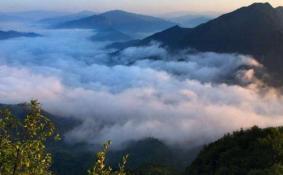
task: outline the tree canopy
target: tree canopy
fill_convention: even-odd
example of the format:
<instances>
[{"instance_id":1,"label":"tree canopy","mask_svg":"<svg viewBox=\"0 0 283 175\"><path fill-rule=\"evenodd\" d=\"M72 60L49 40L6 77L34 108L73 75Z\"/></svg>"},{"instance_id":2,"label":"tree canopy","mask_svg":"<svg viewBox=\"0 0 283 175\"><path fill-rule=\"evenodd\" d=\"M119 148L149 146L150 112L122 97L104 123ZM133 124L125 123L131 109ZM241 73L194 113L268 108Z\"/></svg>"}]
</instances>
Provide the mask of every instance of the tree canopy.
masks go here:
<instances>
[{"instance_id":1,"label":"tree canopy","mask_svg":"<svg viewBox=\"0 0 283 175\"><path fill-rule=\"evenodd\" d=\"M186 174L195 175L279 175L283 174L283 128L271 128L261 129L256 126L247 130L241 130L227 135L215 142L206 146L201 152L195 161L187 168Z\"/></svg>"},{"instance_id":2,"label":"tree canopy","mask_svg":"<svg viewBox=\"0 0 283 175\"><path fill-rule=\"evenodd\" d=\"M46 146L48 141L51 139L58 141L60 137L53 122L47 117L42 114L40 105L35 99L28 104L28 114L22 119L15 116L7 109L0 110L0 175L53 175L54 173L50 170L53 162L51 153L49 153ZM106 157L111 143L110 141L104 144L103 150L97 153L95 165L88 172L89 175L126 175L126 166L128 155L123 157L118 170L114 171L111 167L106 165Z\"/></svg>"},{"instance_id":3,"label":"tree canopy","mask_svg":"<svg viewBox=\"0 0 283 175\"><path fill-rule=\"evenodd\" d=\"M52 158L51 154L47 152L46 145L47 139L53 138L54 139L59 139L59 135L56 134L56 129L54 125L51 120L41 114L40 106L38 102L33 100L29 105L29 112L27 116L22 120L13 115L9 110L5 109L0 111L0 174L9 175L50 175L53 173L49 170L52 162Z\"/></svg>"}]
</instances>

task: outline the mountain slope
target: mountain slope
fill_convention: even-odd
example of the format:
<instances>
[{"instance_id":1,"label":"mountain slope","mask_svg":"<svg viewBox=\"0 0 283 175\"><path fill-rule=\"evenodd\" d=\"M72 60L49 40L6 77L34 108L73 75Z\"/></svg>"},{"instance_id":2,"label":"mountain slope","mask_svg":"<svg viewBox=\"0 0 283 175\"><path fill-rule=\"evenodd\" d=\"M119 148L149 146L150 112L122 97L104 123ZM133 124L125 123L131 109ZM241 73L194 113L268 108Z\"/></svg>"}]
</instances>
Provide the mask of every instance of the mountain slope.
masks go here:
<instances>
[{"instance_id":1,"label":"mountain slope","mask_svg":"<svg viewBox=\"0 0 283 175\"><path fill-rule=\"evenodd\" d=\"M178 147L173 147L169 146L163 142L153 138L148 138L131 142L124 145L122 149L114 150L110 150L107 162L115 168L119 168L117 166L120 160L123 155L130 154L127 166L128 169L134 172L135 175L137 171L141 175L145 171L149 174L157 174L154 173L157 169L159 173L160 170L167 172L173 170L178 172L183 170L183 169L192 162L202 148L202 146L186 149ZM60 117L49 113L42 110L42 114L50 119L55 125L63 139L58 142L49 141L46 148L54 155L54 162L51 169L53 170L55 174L62 175L70 175L87 174L87 169L92 166L96 156L96 151L101 149L100 145L92 145L82 142L79 143L65 142L65 134L81 124L81 121L70 117ZM22 120L28 114L29 110L28 106L25 104L12 105L0 104L0 109L9 109L18 119Z\"/></svg>"},{"instance_id":2,"label":"mountain slope","mask_svg":"<svg viewBox=\"0 0 283 175\"><path fill-rule=\"evenodd\" d=\"M95 14L95 12L89 11L83 11L73 14L63 16L48 18L43 19L39 21L39 23L44 24L50 26L54 25L58 25L58 24L74 20L76 20L86 17L91 16Z\"/></svg>"},{"instance_id":3,"label":"mountain slope","mask_svg":"<svg viewBox=\"0 0 283 175\"><path fill-rule=\"evenodd\" d=\"M281 17L283 18L283 7L277 7L276 9L279 14L282 15Z\"/></svg>"},{"instance_id":4,"label":"mountain slope","mask_svg":"<svg viewBox=\"0 0 283 175\"><path fill-rule=\"evenodd\" d=\"M185 27L186 27L190 28L195 27L206 22L207 22L213 18L209 16L193 15L184 15L186 16L182 16L171 18L169 20L176 23L180 24L180 26Z\"/></svg>"},{"instance_id":5,"label":"mountain slope","mask_svg":"<svg viewBox=\"0 0 283 175\"><path fill-rule=\"evenodd\" d=\"M140 44L146 44L153 40L159 41L173 49L182 49L190 47L202 51L210 51L224 53L236 53L253 55L260 62L268 68L268 70L278 75L283 73L283 48L283 18L279 10L274 8L269 3L255 3L250 6L241 8L233 12L224 15L192 29L187 29L176 27L170 29L156 34L149 37L140 42Z\"/></svg>"},{"instance_id":6,"label":"mountain slope","mask_svg":"<svg viewBox=\"0 0 283 175\"><path fill-rule=\"evenodd\" d=\"M125 32L156 32L174 26L175 24L171 22L158 18L144 15L134 14L136 13L131 13L119 10L113 10L115 11L110 11L102 14L100 15L111 21L111 26L116 29Z\"/></svg>"},{"instance_id":7,"label":"mountain slope","mask_svg":"<svg viewBox=\"0 0 283 175\"><path fill-rule=\"evenodd\" d=\"M10 39L10 38L25 37L38 37L41 35L34 33L26 33L22 32L10 31L0 31L0 40Z\"/></svg>"},{"instance_id":8,"label":"mountain slope","mask_svg":"<svg viewBox=\"0 0 283 175\"><path fill-rule=\"evenodd\" d=\"M80 121L70 118L59 117L51 114L45 111L42 111L42 114L46 116L54 122L60 133L61 134L63 134L68 131L80 124ZM9 109L12 113L14 115L20 119L24 118L28 113L29 109L29 107L25 104L7 105L9 104L0 104L0 109Z\"/></svg>"},{"instance_id":9,"label":"mountain slope","mask_svg":"<svg viewBox=\"0 0 283 175\"><path fill-rule=\"evenodd\" d=\"M92 29L101 30L111 28L126 34L130 34L136 37L142 37L146 36L146 32L151 34L155 32L163 30L171 27L175 25L174 23L161 19L154 17L136 14L118 10L113 10L115 11L110 11L97 15L90 16L85 18L70 21L54 26L57 28L77 28Z\"/></svg>"},{"instance_id":10,"label":"mountain slope","mask_svg":"<svg viewBox=\"0 0 283 175\"><path fill-rule=\"evenodd\" d=\"M102 30L98 32L98 33L91 37L91 40L96 41L106 41L119 42L119 41L123 42L132 40L133 39L129 36L119 31L115 30L111 28L106 28Z\"/></svg>"},{"instance_id":11,"label":"mountain slope","mask_svg":"<svg viewBox=\"0 0 283 175\"><path fill-rule=\"evenodd\" d=\"M228 175L279 175L283 173L283 167L282 163L283 159L282 155L283 135L283 128L273 128L261 129L256 127L250 128L252 129L238 131L227 135L215 142L210 144L203 149L198 156L188 168L185 174L196 175Z\"/></svg>"},{"instance_id":12,"label":"mountain slope","mask_svg":"<svg viewBox=\"0 0 283 175\"><path fill-rule=\"evenodd\" d=\"M73 28L90 29L98 29L109 28L111 27L111 23L105 17L98 15L94 15L80 19L68 21L61 24L56 25L55 28Z\"/></svg>"}]
</instances>

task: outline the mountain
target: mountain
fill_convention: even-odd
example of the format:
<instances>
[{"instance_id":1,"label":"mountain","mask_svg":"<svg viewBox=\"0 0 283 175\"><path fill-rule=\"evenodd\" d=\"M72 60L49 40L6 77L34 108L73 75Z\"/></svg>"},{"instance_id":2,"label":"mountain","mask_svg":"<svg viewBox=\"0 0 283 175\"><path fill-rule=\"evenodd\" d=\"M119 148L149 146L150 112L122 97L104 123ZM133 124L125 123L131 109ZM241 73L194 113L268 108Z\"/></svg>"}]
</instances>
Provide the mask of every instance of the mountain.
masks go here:
<instances>
[{"instance_id":1,"label":"mountain","mask_svg":"<svg viewBox=\"0 0 283 175\"><path fill-rule=\"evenodd\" d=\"M190 28L195 27L206 22L207 22L213 18L213 17L208 16L196 15L183 15L185 16L180 16L168 19L169 20L173 22L178 24L183 27L187 27Z\"/></svg>"},{"instance_id":2,"label":"mountain","mask_svg":"<svg viewBox=\"0 0 283 175\"><path fill-rule=\"evenodd\" d=\"M12 21L18 21L22 20L22 18L17 16L10 15L2 12L0 12L0 22L8 22L6 21L12 22L10 21L14 22Z\"/></svg>"},{"instance_id":3,"label":"mountain","mask_svg":"<svg viewBox=\"0 0 283 175\"><path fill-rule=\"evenodd\" d=\"M41 35L34 33L30 32L30 33L21 32L11 31L0 31L0 40L4 40L12 38L23 37L37 37L41 36Z\"/></svg>"},{"instance_id":4,"label":"mountain","mask_svg":"<svg viewBox=\"0 0 283 175\"><path fill-rule=\"evenodd\" d=\"M40 19L42 20L38 21L39 23L44 24L48 26L56 25L70 21L75 20L76 20L90 16L95 15L95 12L91 11L83 11L76 13L62 16L58 16L50 18Z\"/></svg>"},{"instance_id":5,"label":"mountain","mask_svg":"<svg viewBox=\"0 0 283 175\"><path fill-rule=\"evenodd\" d=\"M66 118L53 115L45 111L42 111L42 114L52 120L58 129L60 133L64 133L72 129L76 126L80 124L81 123L77 120L70 118ZM4 104L0 104L0 109L9 109L12 113L14 115L20 119L24 118L28 113L29 109L27 105L28 104L18 104L14 105Z\"/></svg>"},{"instance_id":6,"label":"mountain","mask_svg":"<svg viewBox=\"0 0 283 175\"><path fill-rule=\"evenodd\" d=\"M160 141L156 139L150 138L145 139L126 144L122 150L110 150L107 161L114 169L118 168L117 166L120 161L122 156L129 154L129 159L127 165L127 169L131 171L134 175L152 175L150 174L159 175L166 175L165 173L160 172L171 172L167 175L169 175L181 174L188 165L195 159L202 147L198 147L191 149L186 149L170 147ZM67 174L69 175L86 174L89 167L91 167L96 155L96 150L101 148L94 148L89 145L86 145L82 143L78 144L70 144L62 143L58 145L58 142L56 146L52 146L51 150L54 156L54 163L52 169L55 173L59 175L63 175ZM160 173L156 173L157 170Z\"/></svg>"},{"instance_id":7,"label":"mountain","mask_svg":"<svg viewBox=\"0 0 283 175\"><path fill-rule=\"evenodd\" d=\"M128 32L137 32L141 33L154 32L160 31L170 27L174 26L174 23L158 18L149 16L132 13L127 12L119 10L113 10L115 11L110 11L102 14L100 15L111 21L111 25L116 29L127 33Z\"/></svg>"},{"instance_id":8,"label":"mountain","mask_svg":"<svg viewBox=\"0 0 283 175\"><path fill-rule=\"evenodd\" d=\"M252 55L261 63L274 75L279 77L283 72L283 23L282 8L274 8L268 3L256 3L246 7L244 7L230 13L221 16L215 19L191 29L187 28L183 28L176 26L167 30L155 34L140 41L137 45L145 45L152 41L159 41L173 50L176 50L188 48L193 48L200 51L211 51L221 53L236 53Z\"/></svg>"},{"instance_id":9,"label":"mountain","mask_svg":"<svg viewBox=\"0 0 283 175\"><path fill-rule=\"evenodd\" d=\"M58 28L72 28L89 29L95 29L97 30L105 28L109 28L111 27L111 23L105 17L98 15L94 15L80 19L68 21L61 24L56 25L53 27Z\"/></svg>"},{"instance_id":10,"label":"mountain","mask_svg":"<svg viewBox=\"0 0 283 175\"><path fill-rule=\"evenodd\" d=\"M132 37L127 35L126 34L122 32L117 30L111 26L111 22L109 20L102 16L98 15L92 15L92 16L68 22L62 23L64 24L55 25L56 27L54 28L73 28L90 29L94 29L96 33L95 35L90 38L91 40L96 41L111 41L115 42L122 41L127 41L132 39Z\"/></svg>"},{"instance_id":11,"label":"mountain","mask_svg":"<svg viewBox=\"0 0 283 175\"><path fill-rule=\"evenodd\" d=\"M199 152L202 148L202 146L186 149L188 148L172 147L157 139L151 138L144 138L146 139L134 141L124 144L123 149L114 150L110 150L107 161L112 167L116 168L120 160L123 155L129 154L129 158L127 168L136 174L143 175L145 170L148 175L155 174L160 171L165 172L181 172L194 160ZM52 153L54 162L51 168L54 173L60 175L67 175L87 174L87 170L92 166L96 156L96 152L102 148L98 145L90 145L86 143L75 143L65 142L64 135L82 123L79 120L68 117L57 116L49 113L46 111L42 110L42 114L50 119L55 125L62 137L62 141L56 142L50 140L47 145L47 149ZM25 104L10 105L4 104L0 104L0 109L9 109L18 119L22 120L28 114L29 110L28 106ZM160 173L158 174L162 175L165 173Z\"/></svg>"},{"instance_id":12,"label":"mountain","mask_svg":"<svg viewBox=\"0 0 283 175\"><path fill-rule=\"evenodd\" d=\"M276 10L280 15L282 15L281 17L283 17L283 11L283 7L277 7Z\"/></svg>"},{"instance_id":13,"label":"mountain","mask_svg":"<svg viewBox=\"0 0 283 175\"><path fill-rule=\"evenodd\" d=\"M174 23L158 18L149 16L132 13L127 12L119 10L113 10L115 11L110 11L97 15L90 16L85 18L70 21L54 26L57 28L81 28L101 30L111 28L126 34L130 34L134 37L145 37L148 33L152 33L166 29L175 25Z\"/></svg>"},{"instance_id":14,"label":"mountain","mask_svg":"<svg viewBox=\"0 0 283 175\"><path fill-rule=\"evenodd\" d=\"M52 18L62 16L69 14L68 12L64 12L50 11L44 11L38 10L36 11L29 11L11 12L4 12L0 13L0 21L2 17L3 19L1 20L6 21L17 21L32 22L47 18Z\"/></svg>"},{"instance_id":15,"label":"mountain","mask_svg":"<svg viewBox=\"0 0 283 175\"><path fill-rule=\"evenodd\" d=\"M98 32L90 38L93 41L106 41L119 42L123 42L132 40L133 38L121 32L111 28L106 29L106 28Z\"/></svg>"},{"instance_id":16,"label":"mountain","mask_svg":"<svg viewBox=\"0 0 283 175\"><path fill-rule=\"evenodd\" d=\"M247 130L241 130L227 135L215 142L208 145L202 150L198 156L188 168L185 174L196 175L258 175L281 175L283 172L283 159L282 155L283 135L283 128L273 128L261 129L257 127L252 128Z\"/></svg>"}]
</instances>

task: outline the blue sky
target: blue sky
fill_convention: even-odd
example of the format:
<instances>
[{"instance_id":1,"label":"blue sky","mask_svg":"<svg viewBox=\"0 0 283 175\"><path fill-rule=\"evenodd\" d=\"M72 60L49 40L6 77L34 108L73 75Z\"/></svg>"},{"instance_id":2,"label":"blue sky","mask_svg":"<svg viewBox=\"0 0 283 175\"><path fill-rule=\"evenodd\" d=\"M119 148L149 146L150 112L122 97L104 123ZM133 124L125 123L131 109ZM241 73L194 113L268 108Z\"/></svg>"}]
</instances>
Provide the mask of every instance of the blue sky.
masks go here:
<instances>
[{"instance_id":1,"label":"blue sky","mask_svg":"<svg viewBox=\"0 0 283 175\"><path fill-rule=\"evenodd\" d=\"M152 14L160 14L169 12L180 11L205 12L225 12L230 11L239 7L250 4L254 2L270 2L274 6L283 5L283 0L271 0L267 1L257 0L258 1L252 0L0 0L0 11L14 11L37 10L57 10L74 11L87 10L102 11L114 9L121 9L136 12Z\"/></svg>"}]
</instances>

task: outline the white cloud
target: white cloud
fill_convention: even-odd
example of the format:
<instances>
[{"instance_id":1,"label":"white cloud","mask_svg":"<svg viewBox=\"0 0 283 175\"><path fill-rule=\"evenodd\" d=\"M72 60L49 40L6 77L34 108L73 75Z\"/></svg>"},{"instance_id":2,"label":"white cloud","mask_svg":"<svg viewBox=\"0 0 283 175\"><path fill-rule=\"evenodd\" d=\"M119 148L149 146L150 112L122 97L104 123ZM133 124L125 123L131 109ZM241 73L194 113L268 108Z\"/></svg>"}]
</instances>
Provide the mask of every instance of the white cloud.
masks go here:
<instances>
[{"instance_id":1,"label":"white cloud","mask_svg":"<svg viewBox=\"0 0 283 175\"><path fill-rule=\"evenodd\" d=\"M257 125L264 127L282 125L283 121L282 97L274 89L268 89L263 92L256 86L259 81L254 81L254 68L261 66L248 56L210 53L197 53L189 55L183 53L171 55L157 44L139 48L131 48L114 57L110 56L107 50L103 49L103 43L93 43L85 39L91 34L86 31L63 31L59 32L49 31L43 38L31 39L24 38L5 41L0 43L0 103L17 103L27 101L33 98L39 99L45 109L50 112L67 117L73 117L83 120L82 124L66 135L69 141L87 141L91 143L99 143L110 139L118 147L129 140L137 140L148 137L154 137L162 140L169 144L178 144L187 143L186 147L205 143L213 140L232 130ZM226 84L219 80L230 76L235 76L251 84L245 87ZM238 71L239 66L248 65L248 69ZM160 56L163 61L145 58ZM180 57L183 61L177 61Z\"/></svg>"}]
</instances>

